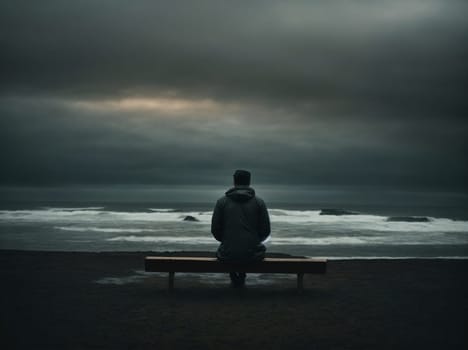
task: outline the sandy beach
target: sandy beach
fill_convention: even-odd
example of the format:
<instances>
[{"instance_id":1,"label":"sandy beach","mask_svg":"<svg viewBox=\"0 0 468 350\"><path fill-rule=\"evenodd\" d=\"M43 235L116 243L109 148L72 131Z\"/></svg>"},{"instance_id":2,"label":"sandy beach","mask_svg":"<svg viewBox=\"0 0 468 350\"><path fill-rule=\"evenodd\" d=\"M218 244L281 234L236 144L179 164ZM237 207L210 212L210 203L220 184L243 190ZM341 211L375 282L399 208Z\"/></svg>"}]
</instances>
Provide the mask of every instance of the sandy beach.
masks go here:
<instances>
[{"instance_id":1,"label":"sandy beach","mask_svg":"<svg viewBox=\"0 0 468 350\"><path fill-rule=\"evenodd\" d=\"M171 295L167 290L167 281L164 275L146 275L142 272L145 253L77 253L14 251L0 251L2 284L1 291L1 349L175 349L338 349L462 349L468 346L467 326L468 322L468 260L369 260L329 261L327 275L311 275L305 277L305 292L297 294L294 278L271 277L267 284L247 279L247 288L241 291L230 289L227 278L220 277L215 283L189 275L176 276L176 289Z\"/></svg>"}]
</instances>

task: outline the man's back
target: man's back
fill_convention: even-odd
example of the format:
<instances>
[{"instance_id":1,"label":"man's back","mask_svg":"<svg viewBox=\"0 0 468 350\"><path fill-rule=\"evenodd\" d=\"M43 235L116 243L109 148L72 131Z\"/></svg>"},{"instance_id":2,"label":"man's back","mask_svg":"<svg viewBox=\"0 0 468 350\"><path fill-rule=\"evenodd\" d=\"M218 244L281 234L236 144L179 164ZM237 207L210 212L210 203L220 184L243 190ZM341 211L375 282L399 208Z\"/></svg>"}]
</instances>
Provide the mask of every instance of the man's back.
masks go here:
<instances>
[{"instance_id":1,"label":"man's back","mask_svg":"<svg viewBox=\"0 0 468 350\"><path fill-rule=\"evenodd\" d=\"M229 261L245 262L263 259L265 254L265 247L261 242L267 238L270 233L270 223L267 209L265 204L261 198L256 197L254 190L248 186L244 185L237 185L227 191L225 196L219 199L216 204L213 214L212 221L212 233L217 240L221 242L217 255L220 260Z\"/></svg>"}]
</instances>

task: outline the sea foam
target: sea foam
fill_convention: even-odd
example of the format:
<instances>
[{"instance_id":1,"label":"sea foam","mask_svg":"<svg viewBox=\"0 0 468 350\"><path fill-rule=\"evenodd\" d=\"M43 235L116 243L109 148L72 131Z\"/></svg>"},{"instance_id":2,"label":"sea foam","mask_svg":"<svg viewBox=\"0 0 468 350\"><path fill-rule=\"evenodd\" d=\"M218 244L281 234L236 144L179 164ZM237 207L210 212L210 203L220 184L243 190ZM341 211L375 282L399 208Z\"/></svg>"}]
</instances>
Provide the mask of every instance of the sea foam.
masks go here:
<instances>
[{"instance_id":1,"label":"sea foam","mask_svg":"<svg viewBox=\"0 0 468 350\"><path fill-rule=\"evenodd\" d=\"M126 232L131 233L152 232L156 232L161 231L157 229L135 228L123 228L101 227L88 227L66 226L56 226L55 229L66 231L81 232L94 232L117 233L124 233Z\"/></svg>"}]
</instances>

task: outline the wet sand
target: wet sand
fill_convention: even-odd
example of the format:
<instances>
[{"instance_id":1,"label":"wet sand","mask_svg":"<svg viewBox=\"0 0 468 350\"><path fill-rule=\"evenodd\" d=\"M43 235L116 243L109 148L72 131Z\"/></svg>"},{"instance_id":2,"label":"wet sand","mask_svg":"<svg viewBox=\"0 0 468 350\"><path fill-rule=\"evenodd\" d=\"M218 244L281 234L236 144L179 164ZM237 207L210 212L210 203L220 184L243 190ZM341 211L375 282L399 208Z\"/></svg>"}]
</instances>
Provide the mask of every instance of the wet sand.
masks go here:
<instances>
[{"instance_id":1,"label":"wet sand","mask_svg":"<svg viewBox=\"0 0 468 350\"><path fill-rule=\"evenodd\" d=\"M247 279L247 288L241 291L230 289L228 278L221 276L210 282L195 275L176 276L176 290L168 294L166 276L158 274L145 275L142 271L145 253L81 253L0 251L1 288L0 349L11 349L233 349L457 349L468 348L468 260L378 260L330 261L326 275L305 275L305 291L298 295L294 278L266 276L267 284L251 277Z\"/></svg>"}]
</instances>

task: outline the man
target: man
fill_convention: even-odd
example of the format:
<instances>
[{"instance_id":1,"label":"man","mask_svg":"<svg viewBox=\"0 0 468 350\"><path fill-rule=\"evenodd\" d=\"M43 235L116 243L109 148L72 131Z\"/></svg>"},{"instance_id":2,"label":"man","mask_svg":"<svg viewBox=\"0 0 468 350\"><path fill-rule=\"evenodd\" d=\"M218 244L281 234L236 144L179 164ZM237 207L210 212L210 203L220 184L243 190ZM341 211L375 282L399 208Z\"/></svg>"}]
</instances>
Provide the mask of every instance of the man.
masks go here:
<instances>
[{"instance_id":1,"label":"man","mask_svg":"<svg viewBox=\"0 0 468 350\"><path fill-rule=\"evenodd\" d=\"M264 258L266 249L262 242L270 235L270 222L268 212L265 204L263 200L255 195L254 189L250 187L250 183L251 173L245 170L236 170L234 174L234 187L228 190L223 197L218 200L213 213L211 231L216 240L221 242L217 252L218 260L226 262L245 263L262 260ZM230 273L231 280L233 287L244 287L246 274L243 272Z\"/></svg>"}]
</instances>

